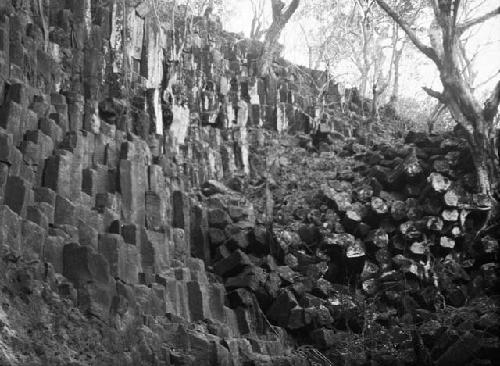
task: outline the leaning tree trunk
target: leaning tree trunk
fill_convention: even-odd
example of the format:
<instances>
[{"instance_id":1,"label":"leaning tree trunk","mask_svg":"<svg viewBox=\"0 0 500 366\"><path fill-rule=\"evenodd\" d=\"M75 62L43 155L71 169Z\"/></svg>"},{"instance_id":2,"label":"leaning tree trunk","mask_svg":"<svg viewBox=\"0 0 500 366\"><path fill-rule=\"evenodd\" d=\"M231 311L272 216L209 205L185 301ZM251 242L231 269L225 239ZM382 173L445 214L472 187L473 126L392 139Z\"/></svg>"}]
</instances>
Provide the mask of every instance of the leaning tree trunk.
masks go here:
<instances>
[{"instance_id":1,"label":"leaning tree trunk","mask_svg":"<svg viewBox=\"0 0 500 366\"><path fill-rule=\"evenodd\" d=\"M282 10L283 5L280 0L272 0L271 2L273 14L273 22L266 33L264 43L263 50L258 67L261 75L264 75L269 73L271 63L274 55L278 49L279 46L278 41L282 31L289 20L297 9L300 2L300 0L293 0L284 12Z\"/></svg>"},{"instance_id":2,"label":"leaning tree trunk","mask_svg":"<svg viewBox=\"0 0 500 366\"><path fill-rule=\"evenodd\" d=\"M498 188L499 178L499 169L498 164L499 158L497 154L495 134L494 119L498 111L498 106L500 98L500 81L496 86L491 97L485 102L484 109L475 97L471 88L460 69L458 59L459 53L458 40L449 29L444 35L443 49L444 59L439 68L441 81L444 87L444 98L455 120L468 131L469 146L473 157L480 192L492 198L494 193Z\"/></svg>"},{"instance_id":3,"label":"leaning tree trunk","mask_svg":"<svg viewBox=\"0 0 500 366\"><path fill-rule=\"evenodd\" d=\"M500 98L500 81L497 85L492 95L485 103L484 110L474 97L472 91L461 74L448 63L440 68L441 78L445 91L441 97L443 102L445 103L456 121L462 126L467 133L468 141L477 175L478 187L481 193L493 198L494 192L499 189L500 175L499 159L495 132L494 119L498 110L498 101Z\"/></svg>"}]
</instances>

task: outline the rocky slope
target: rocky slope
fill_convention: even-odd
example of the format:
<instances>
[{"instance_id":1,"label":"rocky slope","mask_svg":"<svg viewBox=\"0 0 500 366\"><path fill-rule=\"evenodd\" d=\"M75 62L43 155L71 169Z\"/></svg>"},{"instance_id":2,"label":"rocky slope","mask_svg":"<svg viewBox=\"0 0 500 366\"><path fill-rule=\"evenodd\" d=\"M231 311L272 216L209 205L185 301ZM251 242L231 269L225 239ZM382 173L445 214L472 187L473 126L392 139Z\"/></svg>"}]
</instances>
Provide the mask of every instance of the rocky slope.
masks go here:
<instances>
[{"instance_id":1,"label":"rocky slope","mask_svg":"<svg viewBox=\"0 0 500 366\"><path fill-rule=\"evenodd\" d=\"M473 192L467 169L462 171L467 154L456 139L411 135L405 144L368 149L342 137L355 122L335 117L335 134L302 135L315 129L320 120L313 105L314 80L323 75L279 61L274 67L274 75L257 75L254 69L260 46L223 32L217 19L196 16L186 27L186 10L178 7L169 18L152 1L42 0L38 1L0 1L0 285L0 365L243 365L422 364L425 358L442 365L462 363L492 364L498 353L498 319L493 292L497 279L498 228L494 227L474 237L484 218L487 202ZM333 83L326 94L328 103L338 103L338 91ZM262 126L282 133L267 132ZM299 134L291 138L285 131Z\"/></svg>"},{"instance_id":2,"label":"rocky slope","mask_svg":"<svg viewBox=\"0 0 500 366\"><path fill-rule=\"evenodd\" d=\"M227 276L225 288L230 289L236 278L246 278L245 288L254 295L270 320L286 329L301 342L314 345L340 364L400 364L401 360L406 364L494 364L498 356L498 270L497 264L499 228L495 224L482 230L488 212L487 199L474 193L475 183L471 164L466 163L470 157L463 141L453 134L443 136L409 133L405 142L381 143L370 148L357 144L355 140L319 138L316 151L311 151L311 138L301 135L291 137L267 136L265 145L257 155L268 159L268 175L274 204L273 221L274 237L271 241L272 266L269 259L251 247L244 248L252 263L238 275ZM260 185L251 186L247 190L258 212L268 211L270 194ZM254 266L260 266L268 275L262 277ZM250 281L247 273L256 273Z\"/></svg>"}]
</instances>

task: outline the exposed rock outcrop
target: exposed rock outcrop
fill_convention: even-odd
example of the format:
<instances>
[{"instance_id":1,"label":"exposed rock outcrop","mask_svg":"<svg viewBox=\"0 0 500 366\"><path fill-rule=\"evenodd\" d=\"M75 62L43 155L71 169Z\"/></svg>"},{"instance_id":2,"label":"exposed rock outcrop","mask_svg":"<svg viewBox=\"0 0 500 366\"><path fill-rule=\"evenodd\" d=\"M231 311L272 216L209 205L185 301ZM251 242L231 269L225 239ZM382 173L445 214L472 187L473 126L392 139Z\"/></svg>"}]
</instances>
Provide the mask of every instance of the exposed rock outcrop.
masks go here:
<instances>
[{"instance_id":1,"label":"exposed rock outcrop","mask_svg":"<svg viewBox=\"0 0 500 366\"><path fill-rule=\"evenodd\" d=\"M243 200L219 201L216 196L200 201L196 194L204 181L218 181L249 172L246 124L261 124L261 118L276 127L278 80L252 76L252 63L245 43L222 31L218 20L196 16L190 25L185 9L148 1L37 1L0 2L0 90L2 95L0 117L0 233L3 293L1 363L6 365L49 364L150 365L189 364L242 364L250 360L263 364L282 362L301 364L300 358L290 356L291 343L261 316L258 306L252 311L228 308L224 286L204 268L212 259L209 237L231 238L227 246L244 247L254 221L251 204ZM40 332L19 319L35 317L37 310L44 316L38 324L49 329L39 344L22 351ZM95 320L83 326L81 313ZM282 103L288 102L292 95L282 94ZM75 319L73 305L80 311ZM50 343L62 336L60 344Z\"/></svg>"},{"instance_id":2,"label":"exposed rock outcrop","mask_svg":"<svg viewBox=\"0 0 500 366\"><path fill-rule=\"evenodd\" d=\"M0 1L0 314L0 365L309 365L342 363L393 362L406 353L409 365L418 359L407 324L419 325L414 341L422 341L438 364L454 364L457 357L470 360L471 356L454 350L468 348L483 361L494 360L499 321L489 291L496 283L497 232L474 239L488 202L473 192L467 171L458 170L456 162L470 158L456 139L410 135L405 146L378 145L373 152L347 138L352 128L340 118L330 119L311 140L306 134L317 130L322 116L317 116L315 81L325 75L278 60L271 75L255 74L261 45L224 32L214 17L191 17L188 9L150 1L58 0ZM442 315L428 310L441 295L449 305L467 305L474 318L457 311L458 330L443 327ZM365 341L368 330L395 347L384 353ZM325 102L335 105L340 97L333 83L324 96ZM299 139L291 140L285 132L299 132ZM432 272L445 276L435 284ZM481 295L483 300L465 301Z\"/></svg>"}]
</instances>

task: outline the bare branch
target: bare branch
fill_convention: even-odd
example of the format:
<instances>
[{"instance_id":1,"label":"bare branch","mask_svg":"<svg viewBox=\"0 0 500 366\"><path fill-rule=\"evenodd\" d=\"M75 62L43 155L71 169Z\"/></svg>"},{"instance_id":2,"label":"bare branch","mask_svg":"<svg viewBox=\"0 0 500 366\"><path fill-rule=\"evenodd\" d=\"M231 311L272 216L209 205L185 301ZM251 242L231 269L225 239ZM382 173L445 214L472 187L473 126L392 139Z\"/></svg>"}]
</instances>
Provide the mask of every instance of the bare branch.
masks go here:
<instances>
[{"instance_id":1,"label":"bare branch","mask_svg":"<svg viewBox=\"0 0 500 366\"><path fill-rule=\"evenodd\" d=\"M500 5L499 7L483 15L464 22L464 23L457 25L457 30L458 34L461 34L468 29L474 26L484 22L495 16L500 14Z\"/></svg>"},{"instance_id":2,"label":"bare branch","mask_svg":"<svg viewBox=\"0 0 500 366\"><path fill-rule=\"evenodd\" d=\"M434 13L436 17L439 15L439 11L438 0L430 0L430 2L432 6Z\"/></svg>"},{"instance_id":3,"label":"bare branch","mask_svg":"<svg viewBox=\"0 0 500 366\"><path fill-rule=\"evenodd\" d=\"M474 86L474 89L477 89L481 87L489 82L495 77L500 74L500 69L493 74L486 78L485 80L478 84Z\"/></svg>"},{"instance_id":4,"label":"bare branch","mask_svg":"<svg viewBox=\"0 0 500 366\"><path fill-rule=\"evenodd\" d=\"M454 38L457 30L456 26L457 22L457 20L460 4L460 0L455 0L453 3L453 15L452 19L451 30L452 38Z\"/></svg>"},{"instance_id":5,"label":"bare branch","mask_svg":"<svg viewBox=\"0 0 500 366\"><path fill-rule=\"evenodd\" d=\"M458 20L462 21L462 19L466 19L468 15L473 14L479 9L483 7L485 3L490 0L477 0L473 1L465 1L464 3L463 10L459 18L463 18Z\"/></svg>"},{"instance_id":6,"label":"bare branch","mask_svg":"<svg viewBox=\"0 0 500 366\"><path fill-rule=\"evenodd\" d=\"M447 100L445 97L444 93L436 91L427 87L422 87L423 90L430 96L439 100L441 103L446 104L447 104Z\"/></svg>"},{"instance_id":7,"label":"bare branch","mask_svg":"<svg viewBox=\"0 0 500 366\"><path fill-rule=\"evenodd\" d=\"M379 6L400 26L405 32L415 46L423 53L432 60L438 65L441 63L436 53L432 48L425 45L420 41L413 30L403 20L385 1L381 0L376 0Z\"/></svg>"},{"instance_id":8,"label":"bare branch","mask_svg":"<svg viewBox=\"0 0 500 366\"><path fill-rule=\"evenodd\" d=\"M453 4L453 26L455 26L457 22L457 19L460 6L460 0L456 0Z\"/></svg>"},{"instance_id":9,"label":"bare branch","mask_svg":"<svg viewBox=\"0 0 500 366\"><path fill-rule=\"evenodd\" d=\"M253 15L251 25L250 38L258 40L266 33L266 29L262 29L265 27L263 13L264 11L263 0L250 0L252 7L252 11Z\"/></svg>"},{"instance_id":10,"label":"bare branch","mask_svg":"<svg viewBox=\"0 0 500 366\"><path fill-rule=\"evenodd\" d=\"M467 57L467 52L463 43L459 41L460 58L458 59L461 61L463 68L462 67L462 72L466 81L469 85L469 87L472 87L475 77L475 73L472 67L472 61L473 59Z\"/></svg>"},{"instance_id":11,"label":"bare branch","mask_svg":"<svg viewBox=\"0 0 500 366\"><path fill-rule=\"evenodd\" d=\"M363 71L363 67L361 66L361 62L358 60L353 56L350 57L351 61L361 74Z\"/></svg>"},{"instance_id":12,"label":"bare branch","mask_svg":"<svg viewBox=\"0 0 500 366\"><path fill-rule=\"evenodd\" d=\"M284 13L281 15L285 21L285 22L288 21L297 9L300 1L298 0L292 0L292 1Z\"/></svg>"},{"instance_id":13,"label":"bare branch","mask_svg":"<svg viewBox=\"0 0 500 366\"><path fill-rule=\"evenodd\" d=\"M306 44L308 47L312 47L309 41L309 39L307 35L307 33L304 28L302 24L300 23L299 22L299 26L305 39L306 43Z\"/></svg>"},{"instance_id":14,"label":"bare branch","mask_svg":"<svg viewBox=\"0 0 500 366\"><path fill-rule=\"evenodd\" d=\"M278 47L278 41L282 31L299 6L300 0L292 0L292 1L284 12L283 11L284 4L279 0L271 0L271 2L273 13L273 21L266 33L264 43L263 52L260 59L259 66L260 73L265 74L269 71L269 66L272 60L273 53Z\"/></svg>"}]
</instances>

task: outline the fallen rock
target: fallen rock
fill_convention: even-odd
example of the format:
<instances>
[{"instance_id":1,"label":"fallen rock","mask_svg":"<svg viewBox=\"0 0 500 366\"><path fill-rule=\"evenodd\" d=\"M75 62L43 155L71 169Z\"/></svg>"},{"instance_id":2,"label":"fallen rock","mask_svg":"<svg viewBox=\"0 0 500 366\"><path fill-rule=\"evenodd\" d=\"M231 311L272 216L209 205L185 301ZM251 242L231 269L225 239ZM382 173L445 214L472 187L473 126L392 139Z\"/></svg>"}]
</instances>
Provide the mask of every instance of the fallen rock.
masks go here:
<instances>
[{"instance_id":1,"label":"fallen rock","mask_svg":"<svg viewBox=\"0 0 500 366\"><path fill-rule=\"evenodd\" d=\"M252 263L248 256L240 250L238 249L226 258L221 260L214 264L214 271L221 276L226 277L234 276L240 272L246 267L252 265Z\"/></svg>"}]
</instances>

